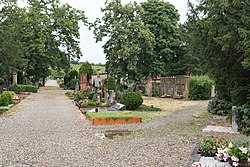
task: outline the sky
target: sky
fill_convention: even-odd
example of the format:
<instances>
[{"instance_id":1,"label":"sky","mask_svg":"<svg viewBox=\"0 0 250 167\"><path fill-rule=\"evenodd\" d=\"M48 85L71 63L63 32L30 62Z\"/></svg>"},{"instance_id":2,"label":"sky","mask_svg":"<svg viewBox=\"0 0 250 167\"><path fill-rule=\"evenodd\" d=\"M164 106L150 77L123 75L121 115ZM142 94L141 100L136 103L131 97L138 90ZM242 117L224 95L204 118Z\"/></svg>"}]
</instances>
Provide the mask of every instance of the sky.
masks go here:
<instances>
[{"instance_id":1,"label":"sky","mask_svg":"<svg viewBox=\"0 0 250 167\"><path fill-rule=\"evenodd\" d=\"M88 61L95 64L100 63L104 64L106 62L102 47L104 43L105 42L100 42L96 43L92 31L89 30L88 27L84 26L83 23L80 23L80 45L83 56L80 60L81 61ZM96 18L101 18L102 14L100 10L102 6L103 7L106 0L60 0L61 3L67 3L71 5L72 7L85 11L85 15L88 19L89 22L94 22ZM186 20L187 6L187 0L165 0L167 1L175 6L178 11L180 15L180 22L182 23ZM132 0L122 0L122 4L123 2L125 4L130 2ZM19 1L20 6L25 6L25 4L23 1ZM147 0L134 0L139 3L141 2L145 2Z\"/></svg>"}]
</instances>

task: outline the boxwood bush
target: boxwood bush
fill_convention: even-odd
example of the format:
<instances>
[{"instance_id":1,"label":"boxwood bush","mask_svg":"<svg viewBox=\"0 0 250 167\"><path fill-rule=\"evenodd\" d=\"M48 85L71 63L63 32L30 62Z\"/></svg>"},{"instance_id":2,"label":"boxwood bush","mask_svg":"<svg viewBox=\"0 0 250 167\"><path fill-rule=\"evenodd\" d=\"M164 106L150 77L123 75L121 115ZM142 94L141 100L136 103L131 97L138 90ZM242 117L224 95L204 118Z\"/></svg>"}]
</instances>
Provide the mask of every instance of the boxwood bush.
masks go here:
<instances>
[{"instance_id":1,"label":"boxwood bush","mask_svg":"<svg viewBox=\"0 0 250 167\"><path fill-rule=\"evenodd\" d=\"M3 93L0 97L0 106L8 106L8 105L13 103L12 97L13 98L12 94L10 92L7 92Z\"/></svg>"},{"instance_id":2,"label":"boxwood bush","mask_svg":"<svg viewBox=\"0 0 250 167\"><path fill-rule=\"evenodd\" d=\"M121 99L121 103L125 105L127 110L135 110L143 103L143 99L140 91L134 92L130 90L125 91L122 95Z\"/></svg>"},{"instance_id":3,"label":"boxwood bush","mask_svg":"<svg viewBox=\"0 0 250 167\"><path fill-rule=\"evenodd\" d=\"M37 93L38 87L37 86L29 85L21 85L15 84L13 87L13 89L16 94L20 94L20 92L28 92Z\"/></svg>"},{"instance_id":4,"label":"boxwood bush","mask_svg":"<svg viewBox=\"0 0 250 167\"><path fill-rule=\"evenodd\" d=\"M244 105L242 106L237 108L238 115L237 118L237 122L239 126L239 130L241 130L245 135L250 136L250 106L248 105Z\"/></svg>"},{"instance_id":5,"label":"boxwood bush","mask_svg":"<svg viewBox=\"0 0 250 167\"><path fill-rule=\"evenodd\" d=\"M230 111L232 107L232 103L228 101L220 99L216 96L214 97L210 100L207 108L208 112L213 113L211 114L221 115L225 115L231 113L228 111Z\"/></svg>"},{"instance_id":6,"label":"boxwood bush","mask_svg":"<svg viewBox=\"0 0 250 167\"><path fill-rule=\"evenodd\" d=\"M198 76L194 77L191 77L189 81L189 99L194 100L207 100L211 98L211 93L213 82L208 76Z\"/></svg>"}]
</instances>

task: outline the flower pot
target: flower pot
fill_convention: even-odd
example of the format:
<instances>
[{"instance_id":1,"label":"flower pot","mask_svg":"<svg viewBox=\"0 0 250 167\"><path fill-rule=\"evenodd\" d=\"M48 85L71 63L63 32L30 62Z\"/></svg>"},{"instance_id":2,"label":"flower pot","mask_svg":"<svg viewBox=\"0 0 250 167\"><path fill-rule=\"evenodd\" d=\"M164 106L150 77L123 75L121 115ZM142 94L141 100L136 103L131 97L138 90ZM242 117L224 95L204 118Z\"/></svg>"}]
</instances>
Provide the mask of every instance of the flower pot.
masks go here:
<instances>
[{"instance_id":1,"label":"flower pot","mask_svg":"<svg viewBox=\"0 0 250 167\"><path fill-rule=\"evenodd\" d=\"M239 162L239 165L236 167L250 167L250 163L248 162ZM228 162L229 162L231 166L233 166L233 162L230 157L229 159L228 157Z\"/></svg>"}]
</instances>

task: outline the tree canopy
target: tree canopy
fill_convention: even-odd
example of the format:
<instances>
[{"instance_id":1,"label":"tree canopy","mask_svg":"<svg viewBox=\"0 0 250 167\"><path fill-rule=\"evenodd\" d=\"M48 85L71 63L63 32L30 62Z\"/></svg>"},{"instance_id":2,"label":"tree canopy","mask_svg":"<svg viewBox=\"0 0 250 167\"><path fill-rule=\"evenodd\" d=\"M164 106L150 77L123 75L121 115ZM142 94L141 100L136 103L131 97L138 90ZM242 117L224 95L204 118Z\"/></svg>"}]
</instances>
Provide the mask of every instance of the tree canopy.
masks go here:
<instances>
[{"instance_id":1,"label":"tree canopy","mask_svg":"<svg viewBox=\"0 0 250 167\"><path fill-rule=\"evenodd\" d=\"M101 10L104 14L102 20L97 19L94 25L95 27L94 33L96 37L96 41L101 41L107 38L107 42L103 46L107 61L107 70L111 75L115 75L119 78L126 78L138 80L142 77L142 74L147 75L153 70L152 66L149 66L149 64L153 59L153 49L155 44L154 35L150 31L147 26L143 21L141 17L143 12L142 7L135 2L124 5L121 2L121 0L112 0L106 2L106 6Z\"/></svg>"},{"instance_id":2,"label":"tree canopy","mask_svg":"<svg viewBox=\"0 0 250 167\"><path fill-rule=\"evenodd\" d=\"M250 28L250 2L246 0L225 1L221 0L200 0L199 5L195 8L189 1L190 10L189 19L186 25L188 31L186 32L193 36L188 43L188 47L189 53L202 58L204 63L204 68L215 80L219 96L226 99L231 100L236 104L243 104L247 102L247 97L249 92L250 78L249 58L250 56Z\"/></svg>"},{"instance_id":3,"label":"tree canopy","mask_svg":"<svg viewBox=\"0 0 250 167\"><path fill-rule=\"evenodd\" d=\"M1 36L6 45L9 39L13 43L8 47L4 47L5 45L0 45L0 50L4 50L5 52L0 53L3 57L8 58L6 55L11 55L15 57L15 59L7 59L11 62L15 62L15 60L21 61L25 60L26 64L20 63L19 64L23 65L21 70L17 68L21 65L16 66L10 64L6 65L11 68L10 72L16 72L21 71L25 73L25 75L33 77L33 81L39 81L39 79L47 77L50 73L49 68L60 70L61 69L69 69L71 58L78 58L82 55L79 46L79 40L80 36L79 31L78 21L83 20L86 24L86 19L84 15L84 12L73 8L67 4L60 5L59 0L28 0L28 8L20 8L17 6L15 1L6 0L6 2L0 13L1 17L6 18L0 20L0 33L6 33L6 35ZM8 38L7 34L11 34ZM14 54L12 50L14 50Z\"/></svg>"}]
</instances>

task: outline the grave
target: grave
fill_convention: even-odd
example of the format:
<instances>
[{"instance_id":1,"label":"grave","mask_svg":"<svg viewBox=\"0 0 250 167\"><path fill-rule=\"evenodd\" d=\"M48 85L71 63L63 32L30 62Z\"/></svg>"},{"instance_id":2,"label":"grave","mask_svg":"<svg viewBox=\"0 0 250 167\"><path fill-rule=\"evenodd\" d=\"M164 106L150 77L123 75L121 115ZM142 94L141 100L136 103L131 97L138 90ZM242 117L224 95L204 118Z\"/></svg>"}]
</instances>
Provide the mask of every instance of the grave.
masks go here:
<instances>
[{"instance_id":1,"label":"grave","mask_svg":"<svg viewBox=\"0 0 250 167\"><path fill-rule=\"evenodd\" d=\"M87 90L87 83L88 85L87 78L87 74L82 74L80 77L80 91L82 92Z\"/></svg>"},{"instance_id":2,"label":"grave","mask_svg":"<svg viewBox=\"0 0 250 167\"><path fill-rule=\"evenodd\" d=\"M236 106L232 106L232 127L216 126L208 126L202 130L204 131L202 132L213 132L226 133L235 134L239 134L238 129L238 125L236 119L237 121L237 108Z\"/></svg>"}]
</instances>

